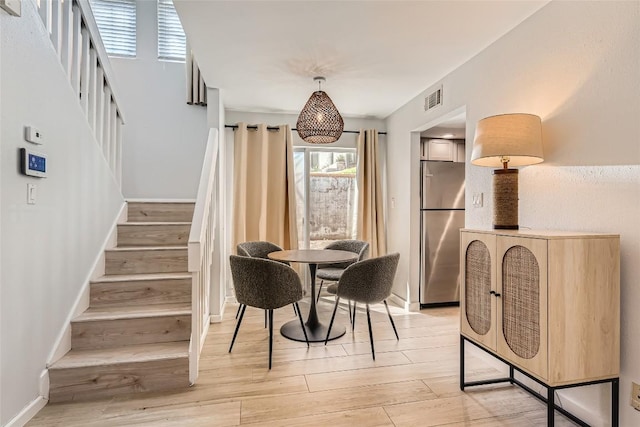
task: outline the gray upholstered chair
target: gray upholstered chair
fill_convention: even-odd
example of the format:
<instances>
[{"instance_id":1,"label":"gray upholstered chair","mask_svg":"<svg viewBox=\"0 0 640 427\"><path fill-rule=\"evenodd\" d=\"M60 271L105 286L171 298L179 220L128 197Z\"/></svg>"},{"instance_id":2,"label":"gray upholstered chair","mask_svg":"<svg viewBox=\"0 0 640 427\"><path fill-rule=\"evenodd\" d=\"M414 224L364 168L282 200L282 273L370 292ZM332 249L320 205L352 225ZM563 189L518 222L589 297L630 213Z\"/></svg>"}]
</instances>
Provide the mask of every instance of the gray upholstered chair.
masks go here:
<instances>
[{"instance_id":1,"label":"gray upholstered chair","mask_svg":"<svg viewBox=\"0 0 640 427\"><path fill-rule=\"evenodd\" d=\"M268 254L276 251L280 251L283 249L281 247L273 243L266 241L251 241L237 244L237 254L241 256L258 257L256 258L268 259ZM284 263L288 265L285 261Z\"/></svg>"},{"instance_id":2,"label":"gray upholstered chair","mask_svg":"<svg viewBox=\"0 0 640 427\"><path fill-rule=\"evenodd\" d=\"M399 253L394 253L387 255L357 262L346 268L341 277L336 288L336 300L331 320L328 329L325 344L327 344L340 298L344 298L356 302L365 303L368 323L372 354L374 361L375 357L374 345L369 308L369 304L384 302L392 326L397 339L399 339L397 331L389 310L386 300L390 295L399 259Z\"/></svg>"},{"instance_id":3,"label":"gray upholstered chair","mask_svg":"<svg viewBox=\"0 0 640 427\"><path fill-rule=\"evenodd\" d=\"M263 309L267 311L269 322L269 369L271 369L272 361L273 321L273 310L291 304L296 306L299 319L308 347L309 343L306 331L297 303L302 297L302 286L298 274L289 266L279 262L271 260L251 257L230 255L230 264L236 298L242 306L229 350L231 352L236 338L247 306Z\"/></svg>"},{"instance_id":4,"label":"gray upholstered chair","mask_svg":"<svg viewBox=\"0 0 640 427\"><path fill-rule=\"evenodd\" d=\"M273 243L266 241L250 241L237 244L236 250L239 256L255 257L264 259L268 259L268 254L272 252L281 251L281 247ZM236 313L236 320L242 308L242 304L240 304ZM265 327L267 327L267 313L265 310ZM283 264L289 265L289 262L282 261ZM295 306L294 307L294 314L297 313Z\"/></svg>"},{"instance_id":5,"label":"gray upholstered chair","mask_svg":"<svg viewBox=\"0 0 640 427\"><path fill-rule=\"evenodd\" d=\"M327 249L340 250L352 252L358 254L358 260L335 264L322 264L318 265L315 277L321 279L321 281L317 296L317 300L319 300L323 285L325 280L337 282L340 278L343 272L349 265L367 258L369 251L369 243L361 240L339 240L328 245L324 248Z\"/></svg>"}]
</instances>

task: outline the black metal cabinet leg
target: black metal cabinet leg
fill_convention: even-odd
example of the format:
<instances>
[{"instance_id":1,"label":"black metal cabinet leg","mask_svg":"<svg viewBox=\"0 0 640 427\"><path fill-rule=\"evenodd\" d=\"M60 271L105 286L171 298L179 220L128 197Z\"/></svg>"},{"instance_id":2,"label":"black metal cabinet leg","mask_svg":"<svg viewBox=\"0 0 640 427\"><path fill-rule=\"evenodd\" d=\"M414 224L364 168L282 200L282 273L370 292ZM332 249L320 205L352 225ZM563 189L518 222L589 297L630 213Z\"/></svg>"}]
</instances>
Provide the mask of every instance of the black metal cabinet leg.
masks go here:
<instances>
[{"instance_id":1,"label":"black metal cabinet leg","mask_svg":"<svg viewBox=\"0 0 640 427\"><path fill-rule=\"evenodd\" d=\"M612 405L611 409L612 413L612 427L619 427L619 379L612 379L611 385L612 391Z\"/></svg>"},{"instance_id":2,"label":"black metal cabinet leg","mask_svg":"<svg viewBox=\"0 0 640 427\"><path fill-rule=\"evenodd\" d=\"M554 427L555 398L555 388L551 387L547 387L547 427Z\"/></svg>"},{"instance_id":3,"label":"black metal cabinet leg","mask_svg":"<svg viewBox=\"0 0 640 427\"><path fill-rule=\"evenodd\" d=\"M464 392L465 384L464 380L465 374L465 354L464 350L465 340L463 336L460 336L460 354L459 358L460 366L460 390Z\"/></svg>"},{"instance_id":4,"label":"black metal cabinet leg","mask_svg":"<svg viewBox=\"0 0 640 427\"><path fill-rule=\"evenodd\" d=\"M509 367L509 374L510 384L514 384L514 368L511 364Z\"/></svg>"}]
</instances>

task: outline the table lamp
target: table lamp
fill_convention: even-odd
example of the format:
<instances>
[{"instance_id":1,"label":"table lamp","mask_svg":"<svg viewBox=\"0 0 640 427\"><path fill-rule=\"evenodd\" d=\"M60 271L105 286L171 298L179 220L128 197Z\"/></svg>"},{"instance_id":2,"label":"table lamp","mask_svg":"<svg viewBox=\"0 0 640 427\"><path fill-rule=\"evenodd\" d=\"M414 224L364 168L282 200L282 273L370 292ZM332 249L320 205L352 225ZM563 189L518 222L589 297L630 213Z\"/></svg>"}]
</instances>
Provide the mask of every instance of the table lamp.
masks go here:
<instances>
[{"instance_id":1,"label":"table lamp","mask_svg":"<svg viewBox=\"0 0 640 427\"><path fill-rule=\"evenodd\" d=\"M543 162L541 118L535 115L517 113L492 116L482 119L477 124L471 159L471 163L478 166L495 167L503 167L493 171L493 229L518 229L518 169L509 169L509 166L525 166Z\"/></svg>"}]
</instances>

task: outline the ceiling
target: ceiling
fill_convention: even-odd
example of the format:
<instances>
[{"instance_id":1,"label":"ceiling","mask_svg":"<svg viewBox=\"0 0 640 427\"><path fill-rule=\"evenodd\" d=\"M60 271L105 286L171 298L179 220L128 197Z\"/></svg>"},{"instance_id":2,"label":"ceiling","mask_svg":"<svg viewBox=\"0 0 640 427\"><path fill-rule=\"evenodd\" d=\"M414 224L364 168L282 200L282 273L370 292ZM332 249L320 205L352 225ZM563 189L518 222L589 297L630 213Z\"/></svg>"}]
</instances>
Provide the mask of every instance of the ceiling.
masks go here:
<instances>
[{"instance_id":1,"label":"ceiling","mask_svg":"<svg viewBox=\"0 0 640 427\"><path fill-rule=\"evenodd\" d=\"M384 118L512 29L548 2L512 0L486 1L257 1L173 0L207 85L222 89L225 107L234 110L265 112L299 112L318 85L312 81L314 76L324 76L327 80L322 89L326 91L344 116Z\"/></svg>"}]
</instances>

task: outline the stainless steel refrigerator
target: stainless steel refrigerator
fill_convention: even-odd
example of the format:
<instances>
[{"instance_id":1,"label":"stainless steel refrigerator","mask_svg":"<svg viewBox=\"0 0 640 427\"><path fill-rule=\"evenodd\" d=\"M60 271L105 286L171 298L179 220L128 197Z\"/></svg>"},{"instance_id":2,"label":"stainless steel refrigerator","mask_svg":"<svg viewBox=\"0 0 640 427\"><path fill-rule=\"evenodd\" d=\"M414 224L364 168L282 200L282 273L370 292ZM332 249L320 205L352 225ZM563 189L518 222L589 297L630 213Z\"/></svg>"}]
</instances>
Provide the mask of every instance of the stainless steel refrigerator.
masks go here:
<instances>
[{"instance_id":1,"label":"stainless steel refrigerator","mask_svg":"<svg viewBox=\"0 0 640 427\"><path fill-rule=\"evenodd\" d=\"M459 263L459 229L464 227L464 210L465 164L453 162L421 161L421 227L420 302L422 306L454 304L459 303L459 288L460 284Z\"/></svg>"}]
</instances>

